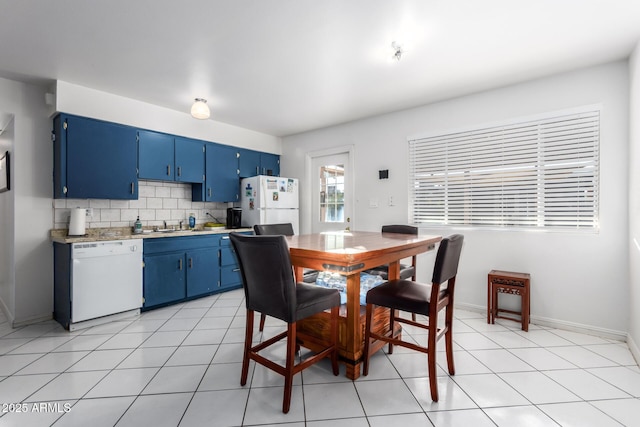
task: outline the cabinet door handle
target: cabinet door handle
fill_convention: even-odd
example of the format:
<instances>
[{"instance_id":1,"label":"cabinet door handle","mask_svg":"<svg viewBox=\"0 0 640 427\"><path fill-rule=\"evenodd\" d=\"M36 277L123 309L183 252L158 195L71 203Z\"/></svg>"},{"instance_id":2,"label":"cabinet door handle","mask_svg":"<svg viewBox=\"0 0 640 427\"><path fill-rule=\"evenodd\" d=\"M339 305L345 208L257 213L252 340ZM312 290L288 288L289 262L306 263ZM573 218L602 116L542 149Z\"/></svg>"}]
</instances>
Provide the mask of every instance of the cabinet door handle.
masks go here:
<instances>
[{"instance_id":1,"label":"cabinet door handle","mask_svg":"<svg viewBox=\"0 0 640 427\"><path fill-rule=\"evenodd\" d=\"M181 176L181 167L177 167L177 175L180 176Z\"/></svg>"},{"instance_id":2,"label":"cabinet door handle","mask_svg":"<svg viewBox=\"0 0 640 427\"><path fill-rule=\"evenodd\" d=\"M259 166L256 166L256 174L259 175L260 174L259 171Z\"/></svg>"},{"instance_id":3,"label":"cabinet door handle","mask_svg":"<svg viewBox=\"0 0 640 427\"><path fill-rule=\"evenodd\" d=\"M189 268L193 268L193 259L191 258L189 258Z\"/></svg>"},{"instance_id":4,"label":"cabinet door handle","mask_svg":"<svg viewBox=\"0 0 640 427\"><path fill-rule=\"evenodd\" d=\"M134 182L131 182L131 194L134 194Z\"/></svg>"},{"instance_id":5,"label":"cabinet door handle","mask_svg":"<svg viewBox=\"0 0 640 427\"><path fill-rule=\"evenodd\" d=\"M230 238L228 236L225 236L221 237L221 240L227 240Z\"/></svg>"},{"instance_id":6,"label":"cabinet door handle","mask_svg":"<svg viewBox=\"0 0 640 427\"><path fill-rule=\"evenodd\" d=\"M240 268L236 268L236 269L231 270L234 272L239 272L240 270Z\"/></svg>"},{"instance_id":7,"label":"cabinet door handle","mask_svg":"<svg viewBox=\"0 0 640 427\"><path fill-rule=\"evenodd\" d=\"M167 165L167 176L170 176L171 174L171 166L169 165Z\"/></svg>"},{"instance_id":8,"label":"cabinet door handle","mask_svg":"<svg viewBox=\"0 0 640 427\"><path fill-rule=\"evenodd\" d=\"M179 260L179 270L182 270L183 268L183 262L182 258L180 259Z\"/></svg>"},{"instance_id":9,"label":"cabinet door handle","mask_svg":"<svg viewBox=\"0 0 640 427\"><path fill-rule=\"evenodd\" d=\"M212 193L211 188L208 188L208 197L211 197L212 195Z\"/></svg>"}]
</instances>

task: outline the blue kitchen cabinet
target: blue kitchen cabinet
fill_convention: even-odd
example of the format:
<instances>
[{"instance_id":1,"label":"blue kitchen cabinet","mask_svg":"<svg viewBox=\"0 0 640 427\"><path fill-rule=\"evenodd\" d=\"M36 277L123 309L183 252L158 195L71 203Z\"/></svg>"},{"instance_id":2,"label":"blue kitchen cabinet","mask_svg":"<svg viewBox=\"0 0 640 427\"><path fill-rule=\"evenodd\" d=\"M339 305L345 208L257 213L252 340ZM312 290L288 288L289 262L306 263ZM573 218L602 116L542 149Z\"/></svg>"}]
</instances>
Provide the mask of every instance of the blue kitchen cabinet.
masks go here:
<instances>
[{"instance_id":1,"label":"blue kitchen cabinet","mask_svg":"<svg viewBox=\"0 0 640 427\"><path fill-rule=\"evenodd\" d=\"M172 237L144 239L144 264L143 285L144 309L165 305L201 295L205 295L217 290L219 274L219 256L218 252L219 236L215 235Z\"/></svg>"},{"instance_id":2,"label":"blue kitchen cabinet","mask_svg":"<svg viewBox=\"0 0 640 427\"><path fill-rule=\"evenodd\" d=\"M185 268L184 252L180 251L158 254L146 254L147 250L145 243L143 286L143 295L144 301L143 308L157 306L179 301L184 300L186 296L186 290L185 283L186 279Z\"/></svg>"},{"instance_id":3,"label":"blue kitchen cabinet","mask_svg":"<svg viewBox=\"0 0 640 427\"><path fill-rule=\"evenodd\" d=\"M145 179L167 181L176 181L194 183L204 183L205 164L204 141L178 137L168 134L145 130L138 130L138 178Z\"/></svg>"},{"instance_id":4,"label":"blue kitchen cabinet","mask_svg":"<svg viewBox=\"0 0 640 427\"><path fill-rule=\"evenodd\" d=\"M219 273L218 258L218 248L205 248L190 251L186 253L186 273L187 277L186 282L186 297L190 298L209 294L217 290Z\"/></svg>"},{"instance_id":5,"label":"blue kitchen cabinet","mask_svg":"<svg viewBox=\"0 0 640 427\"><path fill-rule=\"evenodd\" d=\"M235 288L242 287L242 280L237 262L227 234L213 234L201 235L197 234L193 236L167 237L148 239L144 239L143 310L154 308Z\"/></svg>"},{"instance_id":6,"label":"blue kitchen cabinet","mask_svg":"<svg viewBox=\"0 0 640 427\"><path fill-rule=\"evenodd\" d=\"M142 179L173 181L175 176L174 136L170 135L146 130L137 130L138 146L138 177Z\"/></svg>"},{"instance_id":7,"label":"blue kitchen cabinet","mask_svg":"<svg viewBox=\"0 0 640 427\"><path fill-rule=\"evenodd\" d=\"M234 202L239 200L239 189L238 166L237 149L233 147L212 143L207 143L205 147L205 182L204 186L192 186L192 201L220 202Z\"/></svg>"},{"instance_id":8,"label":"blue kitchen cabinet","mask_svg":"<svg viewBox=\"0 0 640 427\"><path fill-rule=\"evenodd\" d=\"M194 183L203 183L205 175L205 142L199 140L177 137L175 139L175 181Z\"/></svg>"},{"instance_id":9,"label":"blue kitchen cabinet","mask_svg":"<svg viewBox=\"0 0 640 427\"><path fill-rule=\"evenodd\" d=\"M267 153L246 149L238 149L239 165L240 178L242 178L259 175L265 175L280 176L279 155Z\"/></svg>"},{"instance_id":10,"label":"blue kitchen cabinet","mask_svg":"<svg viewBox=\"0 0 640 427\"><path fill-rule=\"evenodd\" d=\"M103 199L138 199L138 193L136 130L130 127L108 122L65 114L59 114L53 120L54 164L54 198Z\"/></svg>"},{"instance_id":11,"label":"blue kitchen cabinet","mask_svg":"<svg viewBox=\"0 0 640 427\"><path fill-rule=\"evenodd\" d=\"M232 246L228 235L221 236L220 243L220 276L219 289L230 289L240 287L242 286L242 277L233 246Z\"/></svg>"},{"instance_id":12,"label":"blue kitchen cabinet","mask_svg":"<svg viewBox=\"0 0 640 427\"><path fill-rule=\"evenodd\" d=\"M255 176L260 174L260 152L252 150L246 149L238 149L239 175L240 178Z\"/></svg>"},{"instance_id":13,"label":"blue kitchen cabinet","mask_svg":"<svg viewBox=\"0 0 640 427\"><path fill-rule=\"evenodd\" d=\"M275 154L267 153L260 153L260 167L262 175L280 176L280 156Z\"/></svg>"}]
</instances>

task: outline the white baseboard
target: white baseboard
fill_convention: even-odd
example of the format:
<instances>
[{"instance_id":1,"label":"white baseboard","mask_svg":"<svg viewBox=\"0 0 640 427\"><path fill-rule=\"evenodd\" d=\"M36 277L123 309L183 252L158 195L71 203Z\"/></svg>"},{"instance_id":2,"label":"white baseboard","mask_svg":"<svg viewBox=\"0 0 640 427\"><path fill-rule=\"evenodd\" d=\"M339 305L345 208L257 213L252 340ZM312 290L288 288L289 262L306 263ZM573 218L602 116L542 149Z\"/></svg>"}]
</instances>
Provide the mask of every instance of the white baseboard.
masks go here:
<instances>
[{"instance_id":1,"label":"white baseboard","mask_svg":"<svg viewBox=\"0 0 640 427\"><path fill-rule=\"evenodd\" d=\"M34 316L24 319L18 321L10 311L4 300L0 299L0 308L6 317L9 324L12 328L16 328L29 325L40 322L53 319L53 313L42 314Z\"/></svg>"},{"instance_id":2,"label":"white baseboard","mask_svg":"<svg viewBox=\"0 0 640 427\"><path fill-rule=\"evenodd\" d=\"M537 325L571 331L620 341L627 342L629 337L627 332L612 330L589 325L580 324L561 320L536 316L530 316L530 323ZM472 304L461 303L457 303L454 305L458 308L470 311L481 313L486 316L487 311L486 306L480 306ZM635 356L637 360L639 358Z\"/></svg>"},{"instance_id":3,"label":"white baseboard","mask_svg":"<svg viewBox=\"0 0 640 427\"><path fill-rule=\"evenodd\" d=\"M632 354L635 359L637 364L640 365L640 348L638 347L638 343L636 343L633 339L629 333L627 336L627 344Z\"/></svg>"},{"instance_id":4,"label":"white baseboard","mask_svg":"<svg viewBox=\"0 0 640 427\"><path fill-rule=\"evenodd\" d=\"M14 320L13 316L9 309L6 305L3 299L0 298L0 309L1 309L9 324L12 325Z\"/></svg>"},{"instance_id":5,"label":"white baseboard","mask_svg":"<svg viewBox=\"0 0 640 427\"><path fill-rule=\"evenodd\" d=\"M12 323L12 327L15 328L26 326L45 321L53 319L53 313L43 314L34 316L18 321L14 319Z\"/></svg>"},{"instance_id":6,"label":"white baseboard","mask_svg":"<svg viewBox=\"0 0 640 427\"><path fill-rule=\"evenodd\" d=\"M486 314L487 310L485 306L480 306L472 304L463 303L459 303L455 302L455 308L470 311Z\"/></svg>"}]
</instances>

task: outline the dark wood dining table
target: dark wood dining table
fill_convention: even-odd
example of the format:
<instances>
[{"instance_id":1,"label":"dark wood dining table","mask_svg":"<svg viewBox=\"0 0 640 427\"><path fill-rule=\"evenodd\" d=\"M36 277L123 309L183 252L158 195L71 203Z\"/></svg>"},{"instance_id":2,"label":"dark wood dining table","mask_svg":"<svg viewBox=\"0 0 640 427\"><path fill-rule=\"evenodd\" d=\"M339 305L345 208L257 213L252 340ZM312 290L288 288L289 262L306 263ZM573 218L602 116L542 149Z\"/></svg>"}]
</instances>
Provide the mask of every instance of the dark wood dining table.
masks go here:
<instances>
[{"instance_id":1,"label":"dark wood dining table","mask_svg":"<svg viewBox=\"0 0 640 427\"><path fill-rule=\"evenodd\" d=\"M399 268L400 260L435 249L442 236L434 235L413 235L389 233L354 231L326 232L325 233L296 235L287 237L292 262L297 280L302 281L303 268L336 272L346 277L346 304L342 305L340 312L339 331L339 358L346 364L346 376L355 381L360 375L360 366L362 362L364 341L365 307L360 305L360 273L383 264L389 264L389 279L399 278ZM303 345L311 349L320 348L329 336L329 318L327 313L320 313L298 323L298 328L314 337L315 342L304 342ZM388 309L377 307L374 316L374 328L380 333L389 333ZM380 349L385 343L379 343L372 351Z\"/></svg>"}]
</instances>

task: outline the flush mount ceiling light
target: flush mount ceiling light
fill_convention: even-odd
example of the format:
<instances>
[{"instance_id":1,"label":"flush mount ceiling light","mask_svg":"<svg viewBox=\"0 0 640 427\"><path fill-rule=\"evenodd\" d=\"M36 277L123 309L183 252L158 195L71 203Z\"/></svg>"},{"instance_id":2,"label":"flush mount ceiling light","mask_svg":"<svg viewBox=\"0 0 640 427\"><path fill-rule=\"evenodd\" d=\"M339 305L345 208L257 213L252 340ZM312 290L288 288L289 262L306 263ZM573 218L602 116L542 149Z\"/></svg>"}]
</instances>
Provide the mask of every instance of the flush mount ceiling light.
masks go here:
<instances>
[{"instance_id":1,"label":"flush mount ceiling light","mask_svg":"<svg viewBox=\"0 0 640 427\"><path fill-rule=\"evenodd\" d=\"M393 41L391 45L393 52L392 59L394 59L399 62L401 58L404 51L400 45L397 42Z\"/></svg>"},{"instance_id":2,"label":"flush mount ceiling light","mask_svg":"<svg viewBox=\"0 0 640 427\"><path fill-rule=\"evenodd\" d=\"M207 105L207 100L202 98L195 98L195 101L191 108L191 114L194 118L203 120L210 118L210 111Z\"/></svg>"}]
</instances>

